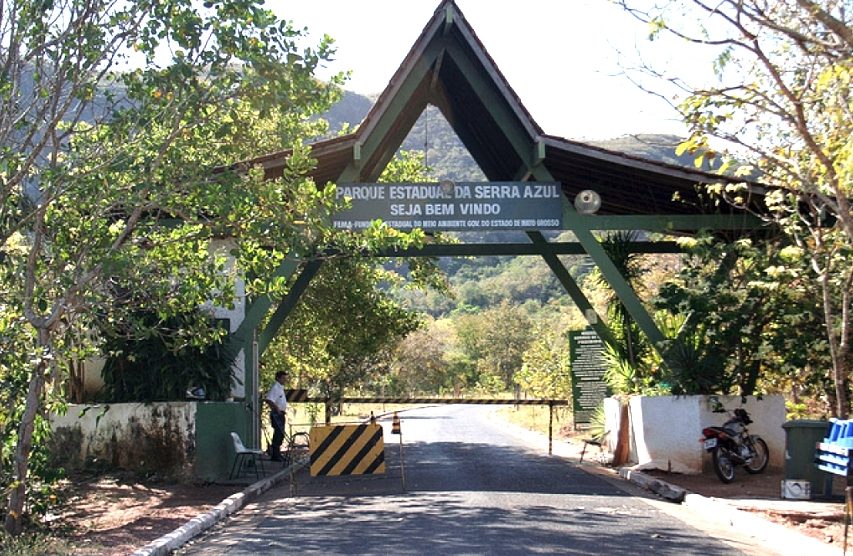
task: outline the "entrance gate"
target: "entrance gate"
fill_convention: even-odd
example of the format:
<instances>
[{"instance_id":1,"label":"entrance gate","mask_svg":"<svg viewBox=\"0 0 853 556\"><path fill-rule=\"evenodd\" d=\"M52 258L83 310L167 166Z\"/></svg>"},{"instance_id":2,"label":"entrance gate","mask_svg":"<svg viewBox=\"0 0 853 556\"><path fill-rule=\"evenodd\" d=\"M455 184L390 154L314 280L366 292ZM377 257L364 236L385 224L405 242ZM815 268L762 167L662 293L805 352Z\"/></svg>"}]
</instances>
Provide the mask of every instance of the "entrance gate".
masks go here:
<instances>
[{"instance_id":1,"label":"entrance gate","mask_svg":"<svg viewBox=\"0 0 853 556\"><path fill-rule=\"evenodd\" d=\"M522 104L485 49L453 0L443 0L382 94L355 133L312 144L312 157L319 161L312 175L316 183L357 184L383 188L391 185L374 183L408 134L415 121L428 105L437 106L488 179L486 186L503 182L554 184L559 208L557 225L539 226L537 220L549 221L553 218L518 218L529 243L460 245L427 244L424 248L383 252L378 256L424 256L533 255L542 257L588 322L606 343L615 344L605 319L599 316L558 256L569 253L588 255L641 330L658 350L664 337L625 278L608 256L594 232L628 230L684 235L708 229L731 239L759 227L760 221L746 212L708 203L702 193L701 184L733 183L741 180L648 160L545 134ZM232 346L245 355L245 391L253 414L257 414L258 362L267 346L321 266L322 256L288 256L276 271L276 278L294 279L288 295L281 301L262 296L248 302L244 320L231 337ZM289 152L280 152L249 161L247 165L261 165L269 179L283 175ZM671 253L679 250L673 241L645 241L632 244L633 251L645 253ZM573 231L576 241L558 243L547 240L541 230L545 228ZM246 432L257 447L260 433L256 430ZM263 329L258 329L275 304L274 311ZM591 191L599 202L590 204ZM550 61L558 67L562 59ZM441 190L442 183L432 185Z\"/></svg>"},{"instance_id":2,"label":"entrance gate","mask_svg":"<svg viewBox=\"0 0 853 556\"><path fill-rule=\"evenodd\" d=\"M549 409L549 418L548 453L552 455L554 407L567 406L568 400L547 399L525 400L496 399L456 398L421 397L416 398L396 397L316 397L308 396L306 390L286 390L286 397L289 402L296 403L323 403L325 407L325 424L329 425L331 421L331 405L340 403L385 404L450 405L547 405Z\"/></svg>"}]
</instances>

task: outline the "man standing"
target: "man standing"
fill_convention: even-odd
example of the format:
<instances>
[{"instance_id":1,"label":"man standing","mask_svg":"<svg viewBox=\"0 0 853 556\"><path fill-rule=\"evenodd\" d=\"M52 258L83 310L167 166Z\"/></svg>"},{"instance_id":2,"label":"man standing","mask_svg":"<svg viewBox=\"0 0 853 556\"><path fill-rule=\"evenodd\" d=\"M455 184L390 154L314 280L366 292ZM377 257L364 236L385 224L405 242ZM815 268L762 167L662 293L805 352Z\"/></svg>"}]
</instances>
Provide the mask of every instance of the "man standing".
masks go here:
<instances>
[{"instance_id":1,"label":"man standing","mask_svg":"<svg viewBox=\"0 0 853 556\"><path fill-rule=\"evenodd\" d=\"M264 400L270 408L270 422L274 432L271 443L269 447L269 453L273 461L283 461L281 454L281 447L284 437L285 415L287 407L287 402L283 384L286 382L286 374L283 370L275 373L275 380L268 392Z\"/></svg>"}]
</instances>

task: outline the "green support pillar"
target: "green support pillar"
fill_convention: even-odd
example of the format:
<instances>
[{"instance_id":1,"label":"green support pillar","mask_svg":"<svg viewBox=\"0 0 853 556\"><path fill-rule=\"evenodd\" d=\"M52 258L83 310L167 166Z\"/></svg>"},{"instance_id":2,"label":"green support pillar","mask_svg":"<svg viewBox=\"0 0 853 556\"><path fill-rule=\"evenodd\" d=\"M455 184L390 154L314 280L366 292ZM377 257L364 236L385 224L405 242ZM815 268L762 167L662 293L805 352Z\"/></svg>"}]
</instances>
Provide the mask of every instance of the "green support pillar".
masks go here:
<instances>
[{"instance_id":1,"label":"green support pillar","mask_svg":"<svg viewBox=\"0 0 853 556\"><path fill-rule=\"evenodd\" d=\"M664 337L636 294L609 257L589 228L581 224L582 220L570 202L564 197L562 201L563 207L563 227L574 232L577 239L599 269L605 279L614 291L632 318L637 324L649 340L651 344L666 362L666 354L662 352L660 344ZM555 181L549 171L539 163L531 169L534 179L545 181Z\"/></svg>"},{"instance_id":2,"label":"green support pillar","mask_svg":"<svg viewBox=\"0 0 853 556\"><path fill-rule=\"evenodd\" d=\"M660 352L659 344L663 341L664 337L627 280L623 277L606 252L590 230L582 227L573 225L572 218L578 214L568 201L564 200L563 215L564 221L575 234L578 240L587 252L632 318L650 341L651 345L664 357L664 353Z\"/></svg>"},{"instance_id":3,"label":"green support pillar","mask_svg":"<svg viewBox=\"0 0 853 556\"><path fill-rule=\"evenodd\" d=\"M258 415L259 411L257 391L259 386L258 370L260 353L258 349L257 334L257 329L273 302L269 295L262 295L255 299L247 306L243 320L236 331L230 337L229 346L236 353L243 350L244 371L244 398L246 410L249 414L250 421L254 423L251 427L251 434L244 440L256 449L260 444L260 435ZM298 268L301 261L297 256L288 255L275 271L274 277L290 278Z\"/></svg>"}]
</instances>

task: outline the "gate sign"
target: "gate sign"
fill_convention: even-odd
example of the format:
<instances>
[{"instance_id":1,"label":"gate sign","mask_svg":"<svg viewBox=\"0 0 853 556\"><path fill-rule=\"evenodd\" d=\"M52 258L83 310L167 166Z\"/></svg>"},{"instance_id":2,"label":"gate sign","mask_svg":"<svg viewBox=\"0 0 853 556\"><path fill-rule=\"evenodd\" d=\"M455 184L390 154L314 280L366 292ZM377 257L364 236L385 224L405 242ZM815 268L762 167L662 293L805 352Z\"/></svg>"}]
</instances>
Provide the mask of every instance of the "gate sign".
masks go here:
<instances>
[{"instance_id":1,"label":"gate sign","mask_svg":"<svg viewBox=\"0 0 853 556\"><path fill-rule=\"evenodd\" d=\"M562 228L562 195L560 183L546 182L454 182L447 180L438 183L363 183L341 184L337 185L337 200L350 200L352 207L333 214L333 228L361 231L378 218L396 229L453 230L459 231L496 230L533 230Z\"/></svg>"},{"instance_id":2,"label":"gate sign","mask_svg":"<svg viewBox=\"0 0 853 556\"><path fill-rule=\"evenodd\" d=\"M604 379L606 368L605 350L604 343L595 331L589 328L582 331L574 331L569 333L573 404L574 427L589 425L593 413L608 395L608 387Z\"/></svg>"}]
</instances>

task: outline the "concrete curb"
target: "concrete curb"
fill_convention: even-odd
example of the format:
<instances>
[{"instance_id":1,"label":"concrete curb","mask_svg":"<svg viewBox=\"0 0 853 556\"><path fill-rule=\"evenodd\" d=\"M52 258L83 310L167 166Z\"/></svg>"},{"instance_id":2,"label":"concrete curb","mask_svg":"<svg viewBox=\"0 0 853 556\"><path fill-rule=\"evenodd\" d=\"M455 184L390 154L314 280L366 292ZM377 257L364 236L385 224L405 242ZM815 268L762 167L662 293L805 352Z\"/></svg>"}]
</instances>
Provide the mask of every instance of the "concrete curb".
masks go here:
<instances>
[{"instance_id":1,"label":"concrete curb","mask_svg":"<svg viewBox=\"0 0 853 556\"><path fill-rule=\"evenodd\" d=\"M670 501L679 503L706 516L711 517L723 524L747 533L758 538L762 538L767 542L767 546L781 554L808 554L812 556L825 555L841 555L841 547L828 545L777 523L768 520L752 512L741 510L722 500L693 493L682 488L665 482L638 471L624 467L619 469L620 477L657 494Z\"/></svg>"},{"instance_id":2,"label":"concrete curb","mask_svg":"<svg viewBox=\"0 0 853 556\"><path fill-rule=\"evenodd\" d=\"M641 472L624 467L619 468L619 476L668 500L677 503L683 503L687 494L686 490L682 488L652 477Z\"/></svg>"},{"instance_id":3,"label":"concrete curb","mask_svg":"<svg viewBox=\"0 0 853 556\"><path fill-rule=\"evenodd\" d=\"M293 473L307 464L303 462L294 464L267 478L258 481L250 485L241 492L233 494L212 509L193 518L182 526L167 534L153 541L132 553L132 556L165 556L175 550L228 516L239 510L256 497L283 482Z\"/></svg>"}]
</instances>

